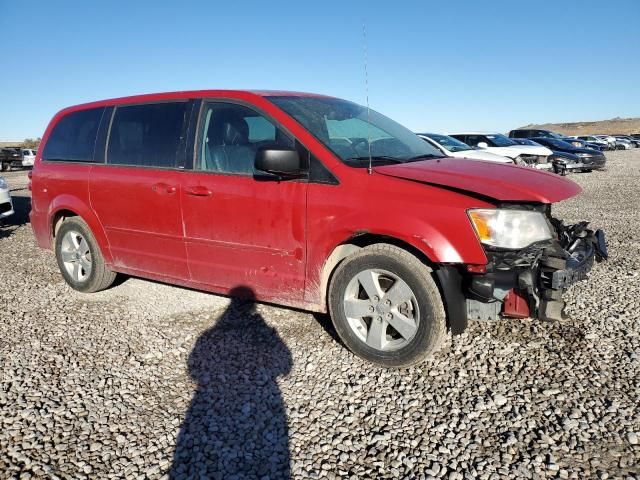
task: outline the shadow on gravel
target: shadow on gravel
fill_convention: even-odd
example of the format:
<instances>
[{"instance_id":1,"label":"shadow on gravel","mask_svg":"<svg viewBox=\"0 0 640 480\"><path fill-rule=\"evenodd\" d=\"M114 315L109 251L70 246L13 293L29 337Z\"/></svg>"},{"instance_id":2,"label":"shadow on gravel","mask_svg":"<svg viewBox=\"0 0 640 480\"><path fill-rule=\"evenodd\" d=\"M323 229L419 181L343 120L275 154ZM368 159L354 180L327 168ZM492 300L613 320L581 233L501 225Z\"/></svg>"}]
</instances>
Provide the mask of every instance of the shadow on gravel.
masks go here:
<instances>
[{"instance_id":1,"label":"shadow on gravel","mask_svg":"<svg viewBox=\"0 0 640 480\"><path fill-rule=\"evenodd\" d=\"M24 225L29 223L29 214L31 206L30 197L26 196L12 196L12 201L14 210L14 214L0 221L0 238L9 237L17 227Z\"/></svg>"},{"instance_id":2,"label":"shadow on gravel","mask_svg":"<svg viewBox=\"0 0 640 480\"><path fill-rule=\"evenodd\" d=\"M189 373L198 384L178 437L170 473L171 479L204 478L289 478L289 461L288 428L283 400L277 384L277 377L289 373L293 364L290 352L275 330L267 325L261 315L256 312L253 291L247 287L237 287L230 292L232 302L215 324L198 338L188 360Z\"/></svg>"}]
</instances>

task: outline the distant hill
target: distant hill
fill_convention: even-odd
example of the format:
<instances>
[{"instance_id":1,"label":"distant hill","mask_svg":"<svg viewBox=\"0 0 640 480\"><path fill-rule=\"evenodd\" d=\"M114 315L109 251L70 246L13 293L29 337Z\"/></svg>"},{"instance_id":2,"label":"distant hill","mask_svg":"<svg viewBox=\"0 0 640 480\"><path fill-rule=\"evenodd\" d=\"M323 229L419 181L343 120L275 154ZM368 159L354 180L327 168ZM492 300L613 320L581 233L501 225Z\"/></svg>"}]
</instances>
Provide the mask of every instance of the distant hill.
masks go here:
<instances>
[{"instance_id":1,"label":"distant hill","mask_svg":"<svg viewBox=\"0 0 640 480\"><path fill-rule=\"evenodd\" d=\"M640 134L640 118L621 118L617 117L612 119L592 122L551 123L535 125L529 125L519 128L538 128L552 130L567 135L613 134Z\"/></svg>"}]
</instances>

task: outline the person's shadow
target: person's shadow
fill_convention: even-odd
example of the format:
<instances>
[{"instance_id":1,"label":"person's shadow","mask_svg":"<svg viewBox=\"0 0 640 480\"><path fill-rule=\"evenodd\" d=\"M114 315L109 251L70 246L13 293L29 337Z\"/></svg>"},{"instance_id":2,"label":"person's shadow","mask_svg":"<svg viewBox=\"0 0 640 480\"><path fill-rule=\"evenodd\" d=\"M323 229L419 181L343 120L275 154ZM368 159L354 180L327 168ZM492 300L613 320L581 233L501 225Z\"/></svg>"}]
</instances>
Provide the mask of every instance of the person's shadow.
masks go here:
<instances>
[{"instance_id":1,"label":"person's shadow","mask_svg":"<svg viewBox=\"0 0 640 480\"><path fill-rule=\"evenodd\" d=\"M275 330L267 325L261 315L256 312L253 291L247 287L237 287L230 292L231 304L220 318L198 338L188 360L189 373L198 385L180 430L169 475L173 479L210 478L215 479L288 478L290 474L287 418L283 401L276 381L278 376L288 374L292 365L290 352Z\"/></svg>"}]
</instances>

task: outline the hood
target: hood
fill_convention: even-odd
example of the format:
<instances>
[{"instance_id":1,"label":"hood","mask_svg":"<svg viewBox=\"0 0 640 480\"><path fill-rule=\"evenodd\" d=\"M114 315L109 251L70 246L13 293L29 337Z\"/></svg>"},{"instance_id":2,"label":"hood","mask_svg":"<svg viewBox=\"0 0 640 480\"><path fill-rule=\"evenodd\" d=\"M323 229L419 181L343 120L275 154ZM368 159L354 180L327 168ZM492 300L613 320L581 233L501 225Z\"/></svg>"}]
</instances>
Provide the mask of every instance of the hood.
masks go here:
<instances>
[{"instance_id":1,"label":"hood","mask_svg":"<svg viewBox=\"0 0 640 480\"><path fill-rule=\"evenodd\" d=\"M554 150L553 153L554 157L562 158L567 160L576 161L576 162L580 160L580 157L572 153Z\"/></svg>"},{"instance_id":2,"label":"hood","mask_svg":"<svg viewBox=\"0 0 640 480\"><path fill-rule=\"evenodd\" d=\"M513 160L507 157L499 155L482 150L463 150L465 151L453 152L449 152L449 156L459 158L463 158L496 162L513 164Z\"/></svg>"},{"instance_id":3,"label":"hood","mask_svg":"<svg viewBox=\"0 0 640 480\"><path fill-rule=\"evenodd\" d=\"M497 154L507 156L511 158L514 158L521 154L530 155L548 156L551 155L551 150L543 146L521 145L511 145L513 146L497 147L489 147L482 150L491 152Z\"/></svg>"},{"instance_id":4,"label":"hood","mask_svg":"<svg viewBox=\"0 0 640 480\"><path fill-rule=\"evenodd\" d=\"M594 156L598 156L605 155L599 150L588 148L577 148L574 150L570 152L577 155L580 154L586 154Z\"/></svg>"},{"instance_id":5,"label":"hood","mask_svg":"<svg viewBox=\"0 0 640 480\"><path fill-rule=\"evenodd\" d=\"M582 189L574 182L558 175L526 167L482 161L471 161L454 158L443 158L423 161L374 167L375 172L383 175L466 191L501 201L515 201L545 203L554 203L577 195Z\"/></svg>"},{"instance_id":6,"label":"hood","mask_svg":"<svg viewBox=\"0 0 640 480\"><path fill-rule=\"evenodd\" d=\"M560 151L573 154L576 155L580 154L601 155L602 153L598 150L586 148L576 147L572 146L571 148L567 147L564 147L558 150Z\"/></svg>"}]
</instances>

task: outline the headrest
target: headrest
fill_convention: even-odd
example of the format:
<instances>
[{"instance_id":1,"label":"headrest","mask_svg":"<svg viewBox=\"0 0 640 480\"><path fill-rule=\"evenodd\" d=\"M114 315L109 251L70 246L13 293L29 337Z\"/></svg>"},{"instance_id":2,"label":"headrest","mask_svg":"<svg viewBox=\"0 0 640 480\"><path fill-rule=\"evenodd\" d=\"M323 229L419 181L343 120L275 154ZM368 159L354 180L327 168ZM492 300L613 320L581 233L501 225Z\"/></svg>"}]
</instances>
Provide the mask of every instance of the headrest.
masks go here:
<instances>
[{"instance_id":1,"label":"headrest","mask_svg":"<svg viewBox=\"0 0 640 480\"><path fill-rule=\"evenodd\" d=\"M214 111L209 129L208 136L210 145L244 145L249 143L249 128L247 122L241 117L231 112L226 112L222 111L218 113Z\"/></svg>"}]
</instances>

